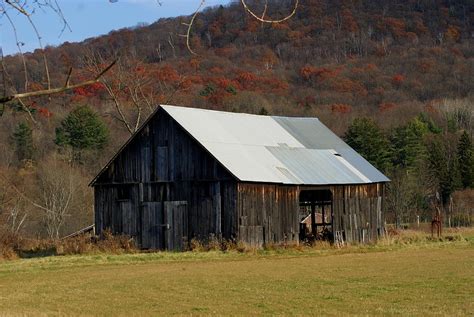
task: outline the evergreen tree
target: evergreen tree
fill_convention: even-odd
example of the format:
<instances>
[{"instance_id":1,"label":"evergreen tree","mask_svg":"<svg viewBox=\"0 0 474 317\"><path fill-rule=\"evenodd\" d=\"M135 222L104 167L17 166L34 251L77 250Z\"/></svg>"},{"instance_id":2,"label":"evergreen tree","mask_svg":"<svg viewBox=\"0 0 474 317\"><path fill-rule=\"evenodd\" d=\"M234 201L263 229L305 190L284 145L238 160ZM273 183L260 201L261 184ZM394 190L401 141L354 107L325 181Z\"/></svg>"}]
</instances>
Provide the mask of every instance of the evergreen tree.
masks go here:
<instances>
[{"instance_id":1,"label":"evergreen tree","mask_svg":"<svg viewBox=\"0 0 474 317\"><path fill-rule=\"evenodd\" d=\"M356 118L349 127L344 137L345 141L355 150L377 168L385 172L390 166L390 149L388 141L383 132L373 120L368 118Z\"/></svg>"},{"instance_id":2,"label":"evergreen tree","mask_svg":"<svg viewBox=\"0 0 474 317\"><path fill-rule=\"evenodd\" d=\"M440 133L441 131L432 121L423 114L420 114L406 125L395 128L392 132L389 139L392 146L392 164L396 167L406 168L410 172L419 168L420 164L426 161L427 153L426 146L424 140L425 136L430 133Z\"/></svg>"},{"instance_id":3,"label":"evergreen tree","mask_svg":"<svg viewBox=\"0 0 474 317\"><path fill-rule=\"evenodd\" d=\"M96 149L100 149L107 143L108 137L108 132L107 128L96 113L86 106L82 106L75 109L61 122L61 126L56 129L56 136L55 143L61 146L71 146L73 150L73 155L75 160L80 159L80 154L83 150Z\"/></svg>"},{"instance_id":4,"label":"evergreen tree","mask_svg":"<svg viewBox=\"0 0 474 317\"><path fill-rule=\"evenodd\" d=\"M32 129L25 123L20 123L15 129L13 134L13 138L15 145L15 151L19 161L27 160L32 159L33 155L33 144Z\"/></svg>"},{"instance_id":5,"label":"evergreen tree","mask_svg":"<svg viewBox=\"0 0 474 317\"><path fill-rule=\"evenodd\" d=\"M436 125L432 119L425 113L421 112L417 117L416 120L424 124L424 125L431 133L438 134L442 132L442 129Z\"/></svg>"},{"instance_id":6,"label":"evergreen tree","mask_svg":"<svg viewBox=\"0 0 474 317\"><path fill-rule=\"evenodd\" d=\"M447 204L452 193L457 189L461 187L460 175L459 170L458 161L455 148L456 146L449 137L443 137L437 136L428 142L428 161L430 170L436 181L439 192L440 192L443 205Z\"/></svg>"},{"instance_id":7,"label":"evergreen tree","mask_svg":"<svg viewBox=\"0 0 474 317\"><path fill-rule=\"evenodd\" d=\"M269 115L269 113L265 107L261 107L261 108L258 113L260 115Z\"/></svg>"},{"instance_id":8,"label":"evergreen tree","mask_svg":"<svg viewBox=\"0 0 474 317\"><path fill-rule=\"evenodd\" d=\"M460 138L458 145L458 159L459 169L461 177L462 188L474 187L474 155L472 143L468 134L465 130Z\"/></svg>"}]
</instances>

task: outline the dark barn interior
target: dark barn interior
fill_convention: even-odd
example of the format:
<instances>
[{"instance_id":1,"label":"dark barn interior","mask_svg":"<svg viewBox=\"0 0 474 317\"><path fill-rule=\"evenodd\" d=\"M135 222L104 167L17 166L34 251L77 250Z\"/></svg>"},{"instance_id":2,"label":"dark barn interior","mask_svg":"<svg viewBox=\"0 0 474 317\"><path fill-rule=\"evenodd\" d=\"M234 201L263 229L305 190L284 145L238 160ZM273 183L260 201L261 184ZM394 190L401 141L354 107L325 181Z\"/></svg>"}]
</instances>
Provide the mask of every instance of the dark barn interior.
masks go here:
<instances>
[{"instance_id":1,"label":"dark barn interior","mask_svg":"<svg viewBox=\"0 0 474 317\"><path fill-rule=\"evenodd\" d=\"M162 105L116 154L91 183L95 193L95 224L98 235L108 228L112 233L131 235L143 249L184 250L191 239L206 239L210 237L239 241L258 246L271 243L295 243L309 239L326 239L337 242L371 242L383 234L383 206L384 184L389 180L350 148L315 118L292 118L249 115Z\"/></svg>"}]
</instances>

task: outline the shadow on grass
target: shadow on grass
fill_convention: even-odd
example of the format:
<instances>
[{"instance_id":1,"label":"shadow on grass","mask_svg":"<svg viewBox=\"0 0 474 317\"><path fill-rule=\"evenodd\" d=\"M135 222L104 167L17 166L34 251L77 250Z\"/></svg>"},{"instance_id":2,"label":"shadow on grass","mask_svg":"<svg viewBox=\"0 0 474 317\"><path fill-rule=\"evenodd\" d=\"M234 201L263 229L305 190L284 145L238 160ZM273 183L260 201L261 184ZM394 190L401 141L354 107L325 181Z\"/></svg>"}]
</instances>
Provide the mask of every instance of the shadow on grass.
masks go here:
<instances>
[{"instance_id":1,"label":"shadow on grass","mask_svg":"<svg viewBox=\"0 0 474 317\"><path fill-rule=\"evenodd\" d=\"M19 258L23 259L40 258L45 257L54 256L58 255L55 246L51 248L38 250L20 250L18 253Z\"/></svg>"}]
</instances>

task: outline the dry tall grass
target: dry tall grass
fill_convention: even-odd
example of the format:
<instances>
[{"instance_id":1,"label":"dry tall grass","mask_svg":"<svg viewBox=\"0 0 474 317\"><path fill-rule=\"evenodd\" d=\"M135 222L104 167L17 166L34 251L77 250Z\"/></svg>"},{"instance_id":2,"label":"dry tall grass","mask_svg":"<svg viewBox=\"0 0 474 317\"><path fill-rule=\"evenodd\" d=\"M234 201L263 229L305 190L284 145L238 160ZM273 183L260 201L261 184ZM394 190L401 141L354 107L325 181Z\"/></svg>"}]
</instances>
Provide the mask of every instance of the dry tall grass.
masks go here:
<instances>
[{"instance_id":1,"label":"dry tall grass","mask_svg":"<svg viewBox=\"0 0 474 317\"><path fill-rule=\"evenodd\" d=\"M387 234L377 241L370 244L361 245L357 244L334 245L326 241L316 241L297 244L293 243L267 244L262 247L247 244L240 241L219 239L213 235L205 240L192 239L186 251L195 252L231 252L255 254L263 252L274 252L279 253L289 251L303 252L307 251L332 250L344 250L348 252L355 249L363 250L375 247L403 246L461 241L474 237L474 228L456 228L444 229L442 237L432 237L430 233L425 230L398 230L391 228L387 230ZM133 253L140 252L134 240L130 237L121 235L115 236L109 232L105 232L102 239L86 234L62 240L34 239L25 239L20 236L0 231L0 259L9 260L19 258L65 255L106 253L111 254Z\"/></svg>"},{"instance_id":2,"label":"dry tall grass","mask_svg":"<svg viewBox=\"0 0 474 317\"><path fill-rule=\"evenodd\" d=\"M90 234L86 234L62 240L42 239L36 239L22 238L21 236L5 232L0 232L0 259L8 260L12 259L60 255L88 254L103 253L117 254L126 253L134 253L138 251L134 240L127 236L119 235L114 236L109 232L105 232L102 239L98 239Z\"/></svg>"}]
</instances>

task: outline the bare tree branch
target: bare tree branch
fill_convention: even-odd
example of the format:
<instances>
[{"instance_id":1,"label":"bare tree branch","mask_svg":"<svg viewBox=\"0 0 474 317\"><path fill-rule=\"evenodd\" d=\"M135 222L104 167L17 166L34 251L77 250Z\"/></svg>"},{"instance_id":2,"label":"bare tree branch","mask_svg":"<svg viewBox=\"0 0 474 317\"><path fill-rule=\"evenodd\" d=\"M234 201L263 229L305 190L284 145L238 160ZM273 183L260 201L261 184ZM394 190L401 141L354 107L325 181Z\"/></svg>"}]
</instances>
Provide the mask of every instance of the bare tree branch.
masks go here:
<instances>
[{"instance_id":1,"label":"bare tree branch","mask_svg":"<svg viewBox=\"0 0 474 317\"><path fill-rule=\"evenodd\" d=\"M69 87L71 75L72 75L73 68L71 67L70 67L67 77L64 87Z\"/></svg>"},{"instance_id":2,"label":"bare tree branch","mask_svg":"<svg viewBox=\"0 0 474 317\"><path fill-rule=\"evenodd\" d=\"M67 28L70 32L72 32L72 30L69 25L63 13L61 8L58 3L57 0L54 0L55 6L56 7L51 6L51 9L56 12L56 14L60 17L61 21L62 19L63 27L59 35L60 38Z\"/></svg>"},{"instance_id":3,"label":"bare tree branch","mask_svg":"<svg viewBox=\"0 0 474 317\"><path fill-rule=\"evenodd\" d=\"M194 55L198 55L197 53L193 51L190 45L190 35L192 27L193 24L195 19L202 7L205 3L205 0L201 0L201 1L198 7L192 16L192 17L189 23L181 23L186 26L187 26L187 33L184 35L178 35L186 38L186 42L187 48L190 53Z\"/></svg>"},{"instance_id":4,"label":"bare tree branch","mask_svg":"<svg viewBox=\"0 0 474 317\"><path fill-rule=\"evenodd\" d=\"M45 69L45 73L47 81L47 85L48 89L51 89L51 83L50 79L49 68L45 51L44 50L42 43L41 36L36 26L31 18L31 15L26 15L27 19L29 22L34 31L37 38L43 59L43 64Z\"/></svg>"},{"instance_id":5,"label":"bare tree branch","mask_svg":"<svg viewBox=\"0 0 474 317\"><path fill-rule=\"evenodd\" d=\"M5 65L4 60L3 51L0 46L0 63L2 72L2 76L3 88L2 96L6 96L7 94L7 81L9 76L8 75Z\"/></svg>"},{"instance_id":6,"label":"bare tree branch","mask_svg":"<svg viewBox=\"0 0 474 317\"><path fill-rule=\"evenodd\" d=\"M60 35L63 33L66 28L71 30L57 1L58 0L22 0L4 0L0 2L0 14L6 17L12 29L19 55L21 56L25 77L24 92L19 94L13 86L12 89L13 93L11 95L7 95L7 86L5 78L5 66L4 69L4 93L3 98L0 98L0 104L16 99L41 95L48 95L59 92L51 87L51 81L49 68L47 58L44 49L40 32L33 20L32 17L36 9L42 9L46 8L52 10L61 19L63 26ZM22 16L27 20L34 32L41 50L46 79L47 89L35 92L29 92L29 84L26 60L21 47L23 44L20 40L15 24L9 14L9 11L14 12Z\"/></svg>"},{"instance_id":7,"label":"bare tree branch","mask_svg":"<svg viewBox=\"0 0 474 317\"><path fill-rule=\"evenodd\" d=\"M32 112L31 111L24 103L21 98L18 98L18 101L24 111L27 112L32 122L35 124L37 123L33 116Z\"/></svg>"},{"instance_id":8,"label":"bare tree branch","mask_svg":"<svg viewBox=\"0 0 474 317\"><path fill-rule=\"evenodd\" d=\"M169 34L168 42L170 45L172 49L174 59L175 57L176 59L176 54L175 47L173 43L173 40L172 33Z\"/></svg>"},{"instance_id":9,"label":"bare tree branch","mask_svg":"<svg viewBox=\"0 0 474 317\"><path fill-rule=\"evenodd\" d=\"M11 94L13 95L2 97L0 99L0 104L8 102L17 99L25 98L42 96L55 94L71 90L76 88L85 86L93 84L99 82L102 76L109 70L114 66L117 61L115 59L112 63L103 70L93 79L81 82L77 84L54 88L30 92Z\"/></svg>"},{"instance_id":10,"label":"bare tree branch","mask_svg":"<svg viewBox=\"0 0 474 317\"><path fill-rule=\"evenodd\" d=\"M14 1L9 0L5 0L6 5L7 4L14 9L20 13L26 16L27 16L31 15L21 6Z\"/></svg>"},{"instance_id":11,"label":"bare tree branch","mask_svg":"<svg viewBox=\"0 0 474 317\"><path fill-rule=\"evenodd\" d=\"M263 12L261 17L257 16L248 6L245 0L241 0L241 3L245 10L253 17L259 21L263 23L273 23L271 24L281 23L289 19L295 15L299 4L299 0L295 0L295 4L291 13L287 16L281 19L266 19L265 17L268 7L268 0L266 0ZM186 45L189 52L194 55L198 55L191 47L190 43L190 39L192 27L195 19L198 14L205 3L205 0L201 0L200 4L196 10L193 14L189 23L181 23L186 26L187 26L187 30L186 34L179 34L177 35L186 38ZM169 42L172 47L174 52L174 47L170 41Z\"/></svg>"},{"instance_id":12,"label":"bare tree branch","mask_svg":"<svg viewBox=\"0 0 474 317\"><path fill-rule=\"evenodd\" d=\"M34 206L43 210L43 211L50 212L50 210L43 206L39 204L32 200L27 196L12 183L5 177L3 175L2 177L17 193L24 199L30 203Z\"/></svg>"},{"instance_id":13,"label":"bare tree branch","mask_svg":"<svg viewBox=\"0 0 474 317\"><path fill-rule=\"evenodd\" d=\"M10 230L13 234L17 234L21 229L29 213L23 212L23 216L22 214L22 210L21 205L22 199L23 198L19 197L15 199L12 199L13 201L11 205L9 206L8 211L8 216L7 221L10 222L9 227L10 225Z\"/></svg>"},{"instance_id":14,"label":"bare tree branch","mask_svg":"<svg viewBox=\"0 0 474 317\"><path fill-rule=\"evenodd\" d=\"M268 0L266 0L265 3L264 9L262 15L261 19L264 20L266 12L267 12L268 6ZM263 23L262 21L262 27L263 25L264 21Z\"/></svg>"},{"instance_id":15,"label":"bare tree branch","mask_svg":"<svg viewBox=\"0 0 474 317\"><path fill-rule=\"evenodd\" d=\"M299 4L299 0L295 0L295 4L293 9L291 13L287 16L281 19L271 20L273 19L265 19L264 16L265 12L266 14L267 5L266 3L264 13L261 18L255 14L248 6L245 1L246 0L241 0L241 2L245 10L252 16L256 19L261 22L268 23L281 23L289 19L295 15Z\"/></svg>"},{"instance_id":16,"label":"bare tree branch","mask_svg":"<svg viewBox=\"0 0 474 317\"><path fill-rule=\"evenodd\" d=\"M17 30L13 21L9 15L5 10L3 13L9 22L9 23L12 28L15 39L16 45L22 61L22 64L24 72L25 79L24 90L28 92L28 74L27 69L26 60L23 53L21 48L21 44L19 40ZM6 90L6 84L4 81L5 88Z\"/></svg>"}]
</instances>

